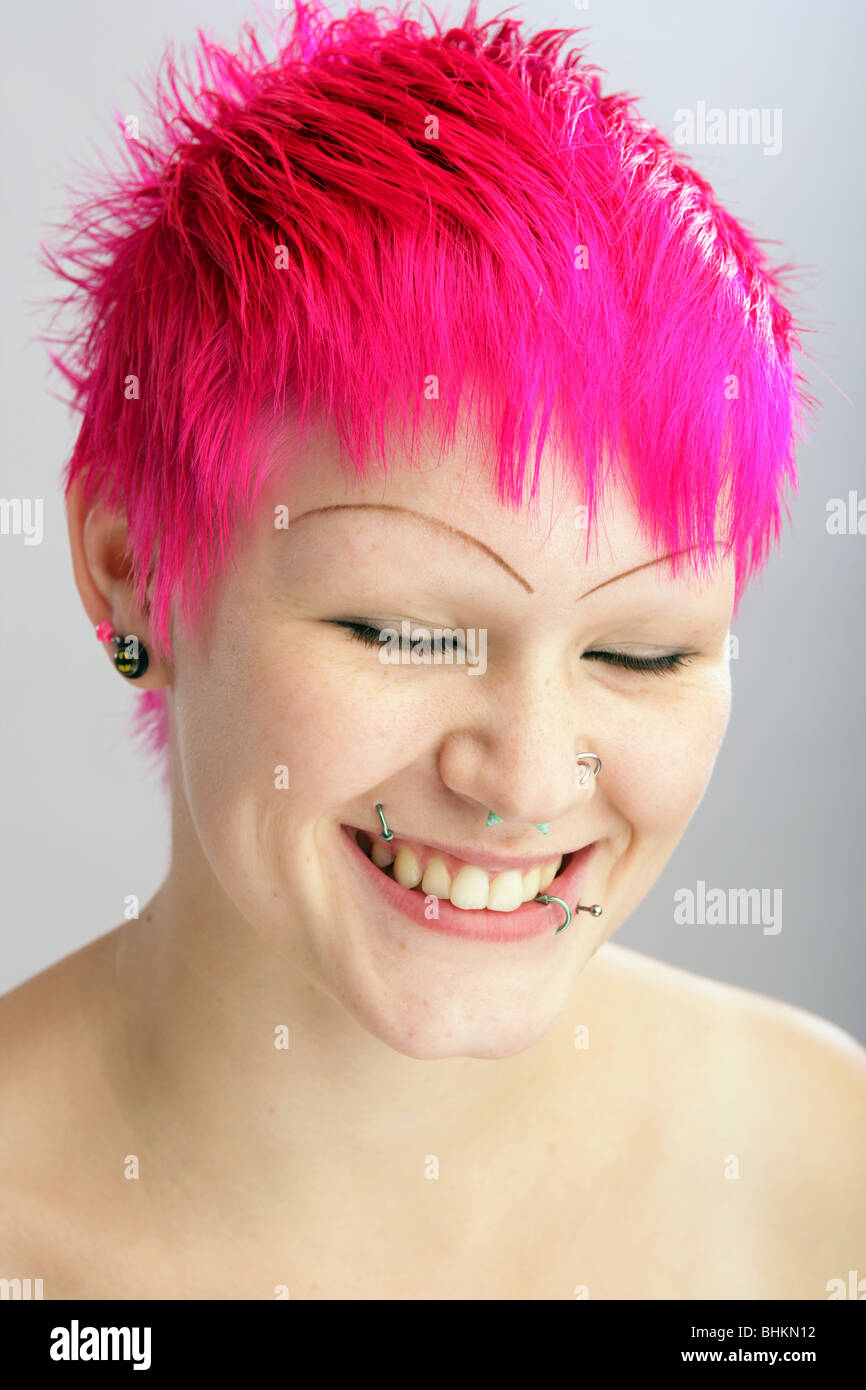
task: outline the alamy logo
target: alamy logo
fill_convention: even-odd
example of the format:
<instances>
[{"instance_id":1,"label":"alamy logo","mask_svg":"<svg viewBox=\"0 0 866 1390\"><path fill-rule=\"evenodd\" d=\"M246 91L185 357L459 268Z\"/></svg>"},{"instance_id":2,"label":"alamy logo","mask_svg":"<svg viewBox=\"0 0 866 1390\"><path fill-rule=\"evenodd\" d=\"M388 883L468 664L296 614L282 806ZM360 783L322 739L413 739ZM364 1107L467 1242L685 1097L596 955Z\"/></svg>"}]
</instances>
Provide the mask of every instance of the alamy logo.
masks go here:
<instances>
[{"instance_id":1,"label":"alamy logo","mask_svg":"<svg viewBox=\"0 0 866 1390\"><path fill-rule=\"evenodd\" d=\"M151 1367L151 1327L110 1327L80 1326L77 1319L73 1319L69 1327L58 1326L52 1329L50 1355L55 1361L133 1361L133 1370L145 1370Z\"/></svg>"},{"instance_id":2,"label":"alamy logo","mask_svg":"<svg viewBox=\"0 0 866 1390\"><path fill-rule=\"evenodd\" d=\"M19 498L0 498L0 534L23 536L25 545L41 545L44 536L43 519L43 499Z\"/></svg>"},{"instance_id":3,"label":"alamy logo","mask_svg":"<svg viewBox=\"0 0 866 1390\"><path fill-rule=\"evenodd\" d=\"M467 666L469 675L483 674L486 670L487 629L433 628L413 627L409 620L403 620L400 629L385 627L379 631L379 659L384 664L420 665L425 664Z\"/></svg>"},{"instance_id":4,"label":"alamy logo","mask_svg":"<svg viewBox=\"0 0 866 1390\"><path fill-rule=\"evenodd\" d=\"M727 109L708 107L705 101L698 101L696 109L680 108L675 113L674 142L679 145L704 145L717 144L740 145L763 145L763 155L775 156L780 153L782 146L782 112L780 108L733 108Z\"/></svg>"},{"instance_id":5,"label":"alamy logo","mask_svg":"<svg viewBox=\"0 0 866 1390\"><path fill-rule=\"evenodd\" d=\"M861 1301L866 1300L866 1278L860 1279L858 1275L858 1271L849 1269L847 1283L843 1279L838 1277L828 1280L825 1286L828 1294L828 1300L850 1299Z\"/></svg>"},{"instance_id":6,"label":"alamy logo","mask_svg":"<svg viewBox=\"0 0 866 1390\"><path fill-rule=\"evenodd\" d=\"M696 891L688 888L677 889L674 894L674 922L681 925L761 925L763 934L776 935L782 930L782 889L707 888L705 881L697 880Z\"/></svg>"},{"instance_id":7,"label":"alamy logo","mask_svg":"<svg viewBox=\"0 0 866 1390\"><path fill-rule=\"evenodd\" d=\"M43 1278L19 1278L0 1278L0 1301L11 1300L43 1300Z\"/></svg>"}]
</instances>

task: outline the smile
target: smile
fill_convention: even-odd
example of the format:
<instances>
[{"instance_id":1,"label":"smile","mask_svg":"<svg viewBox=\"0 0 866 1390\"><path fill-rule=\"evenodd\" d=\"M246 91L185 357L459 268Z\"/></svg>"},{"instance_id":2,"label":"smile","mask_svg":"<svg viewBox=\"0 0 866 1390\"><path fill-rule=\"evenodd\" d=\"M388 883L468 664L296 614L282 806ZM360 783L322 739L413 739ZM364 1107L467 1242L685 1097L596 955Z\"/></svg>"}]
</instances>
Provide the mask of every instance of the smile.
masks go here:
<instances>
[{"instance_id":1,"label":"smile","mask_svg":"<svg viewBox=\"0 0 866 1390\"><path fill-rule=\"evenodd\" d=\"M504 863L488 853L476 856L485 860L483 865L418 841L396 836L389 841L356 827L342 826L343 834L353 860L366 879L389 903L421 925L435 931L489 941L507 941L554 934L563 917L559 904L547 905L533 901L538 893L561 898L575 908L589 861L598 841L561 856L549 855Z\"/></svg>"}]
</instances>

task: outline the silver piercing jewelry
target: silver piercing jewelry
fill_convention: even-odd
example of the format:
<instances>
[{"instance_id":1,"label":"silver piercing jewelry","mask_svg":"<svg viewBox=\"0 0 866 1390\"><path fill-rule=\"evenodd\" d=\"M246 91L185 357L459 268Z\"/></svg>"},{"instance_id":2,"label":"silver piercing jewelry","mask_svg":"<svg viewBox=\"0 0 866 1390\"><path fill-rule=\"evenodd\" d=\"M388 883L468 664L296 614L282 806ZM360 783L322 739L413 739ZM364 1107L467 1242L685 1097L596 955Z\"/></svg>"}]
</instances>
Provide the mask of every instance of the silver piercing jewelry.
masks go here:
<instances>
[{"instance_id":1,"label":"silver piercing jewelry","mask_svg":"<svg viewBox=\"0 0 866 1390\"><path fill-rule=\"evenodd\" d=\"M558 934L565 930L570 924L572 919L572 913L570 908L564 900L558 897L544 894L539 894L533 901L545 903L558 903L564 910L566 915L564 920L558 928L556 928L554 934Z\"/></svg>"},{"instance_id":2,"label":"silver piercing jewelry","mask_svg":"<svg viewBox=\"0 0 866 1390\"><path fill-rule=\"evenodd\" d=\"M572 918L572 912L568 905L559 897L543 894L539 894L533 901L540 902L547 904L553 902L560 904L565 910L566 914L565 919L553 934L560 934L570 925ZM586 911L595 916L601 915L603 909L598 903L590 906L577 905L574 912Z\"/></svg>"},{"instance_id":3,"label":"silver piercing jewelry","mask_svg":"<svg viewBox=\"0 0 866 1390\"><path fill-rule=\"evenodd\" d=\"M375 803L375 809L379 817L382 829L382 839L389 841L394 838L394 832L389 829L383 812L381 803Z\"/></svg>"},{"instance_id":4,"label":"silver piercing jewelry","mask_svg":"<svg viewBox=\"0 0 866 1390\"><path fill-rule=\"evenodd\" d=\"M591 775L598 776L602 769L602 763L600 758L593 753L585 752L576 756L576 764L580 765L586 762L586 760L591 760L596 764L595 769L585 768L585 775L579 778L579 785L585 785Z\"/></svg>"}]
</instances>

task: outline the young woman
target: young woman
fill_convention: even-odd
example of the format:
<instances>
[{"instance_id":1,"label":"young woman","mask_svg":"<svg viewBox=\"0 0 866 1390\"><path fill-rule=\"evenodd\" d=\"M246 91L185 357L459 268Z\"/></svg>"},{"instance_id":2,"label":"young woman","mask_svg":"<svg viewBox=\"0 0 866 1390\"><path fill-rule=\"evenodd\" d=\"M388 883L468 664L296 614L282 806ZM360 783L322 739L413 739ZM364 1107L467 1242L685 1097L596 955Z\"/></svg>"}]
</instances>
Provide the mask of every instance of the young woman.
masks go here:
<instances>
[{"instance_id":1,"label":"young woman","mask_svg":"<svg viewBox=\"0 0 866 1390\"><path fill-rule=\"evenodd\" d=\"M798 341L777 273L700 177L618 96L608 96L564 30L528 36L514 19L442 29L379 10L336 20L321 6L299 4L274 62L250 35L235 55L201 37L196 80L168 65L145 137L127 141L128 165L76 211L66 245L47 255L81 314L56 359L84 416L65 480L75 581L108 666L140 693L138 715L170 788L172 859L163 885L130 919L7 995L0 1005L0 1274L41 1276L46 1298L541 1299L827 1298L829 1281L865 1267L862 1205L864 1050L839 1028L777 1001L664 966L611 941L667 864L706 788L730 717L728 632L742 594L777 540L807 396L792 357ZM133 756L119 772L118 813L145 773Z\"/></svg>"}]
</instances>

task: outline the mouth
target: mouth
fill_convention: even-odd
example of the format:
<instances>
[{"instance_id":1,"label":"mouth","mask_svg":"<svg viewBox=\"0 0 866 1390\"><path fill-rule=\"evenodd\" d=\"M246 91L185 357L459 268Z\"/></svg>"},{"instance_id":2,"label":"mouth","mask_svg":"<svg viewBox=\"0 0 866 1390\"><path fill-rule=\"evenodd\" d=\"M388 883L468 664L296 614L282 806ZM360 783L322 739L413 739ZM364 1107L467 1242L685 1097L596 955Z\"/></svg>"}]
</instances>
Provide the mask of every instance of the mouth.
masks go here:
<instances>
[{"instance_id":1,"label":"mouth","mask_svg":"<svg viewBox=\"0 0 866 1390\"><path fill-rule=\"evenodd\" d=\"M561 855L553 853L502 863L486 852L484 866L419 841L394 836L390 841L357 827L341 826L348 853L368 884L391 905L422 926L438 932L488 941L507 941L554 934L564 915L560 904L535 902L538 893L564 899L575 914L572 930L577 926L576 908L588 864L598 841Z\"/></svg>"}]
</instances>

